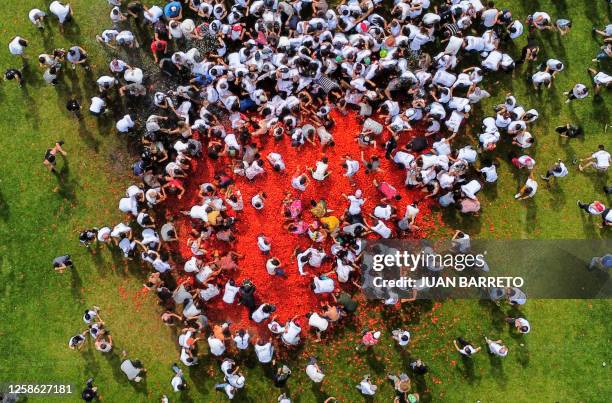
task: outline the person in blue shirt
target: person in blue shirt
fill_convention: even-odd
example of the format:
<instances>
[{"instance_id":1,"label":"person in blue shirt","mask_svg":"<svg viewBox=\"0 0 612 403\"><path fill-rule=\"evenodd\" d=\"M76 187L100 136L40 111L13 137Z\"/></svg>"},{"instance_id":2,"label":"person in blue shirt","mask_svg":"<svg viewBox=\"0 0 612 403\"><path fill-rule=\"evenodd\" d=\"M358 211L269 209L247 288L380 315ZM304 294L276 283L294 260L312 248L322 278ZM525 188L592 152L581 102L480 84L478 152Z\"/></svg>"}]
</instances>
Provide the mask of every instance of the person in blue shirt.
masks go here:
<instances>
[{"instance_id":1,"label":"person in blue shirt","mask_svg":"<svg viewBox=\"0 0 612 403\"><path fill-rule=\"evenodd\" d=\"M182 6L180 2L178 1L171 1L166 4L164 8L164 14L166 18L171 19L175 19L179 20L182 19Z\"/></svg>"}]
</instances>

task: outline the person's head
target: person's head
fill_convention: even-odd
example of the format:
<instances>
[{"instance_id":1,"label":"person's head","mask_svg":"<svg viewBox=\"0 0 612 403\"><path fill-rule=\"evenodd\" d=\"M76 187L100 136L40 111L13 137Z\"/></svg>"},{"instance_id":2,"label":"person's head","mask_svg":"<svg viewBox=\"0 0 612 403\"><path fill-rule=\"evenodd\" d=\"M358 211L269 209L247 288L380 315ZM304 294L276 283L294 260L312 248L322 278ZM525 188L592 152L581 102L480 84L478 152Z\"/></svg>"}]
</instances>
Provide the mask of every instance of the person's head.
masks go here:
<instances>
[{"instance_id":1,"label":"person's head","mask_svg":"<svg viewBox=\"0 0 612 403\"><path fill-rule=\"evenodd\" d=\"M605 146L603 144L599 144L601 145L598 145L598 149L601 150L605 150Z\"/></svg>"}]
</instances>

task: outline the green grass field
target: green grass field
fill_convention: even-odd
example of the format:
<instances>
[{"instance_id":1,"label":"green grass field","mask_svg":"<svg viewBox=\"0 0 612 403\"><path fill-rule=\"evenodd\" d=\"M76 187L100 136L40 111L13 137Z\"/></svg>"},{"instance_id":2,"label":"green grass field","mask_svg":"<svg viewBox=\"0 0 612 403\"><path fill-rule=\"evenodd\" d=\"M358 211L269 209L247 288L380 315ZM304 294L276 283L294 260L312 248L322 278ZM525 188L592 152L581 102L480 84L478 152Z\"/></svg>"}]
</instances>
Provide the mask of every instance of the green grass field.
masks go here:
<instances>
[{"instance_id":1,"label":"green grass field","mask_svg":"<svg viewBox=\"0 0 612 403\"><path fill-rule=\"evenodd\" d=\"M81 125L66 113L64 103L69 93L87 101L95 89L83 72L64 71L64 81L55 88L44 85L35 56L56 47L80 44L91 53L95 77L106 71L107 57L93 38L109 25L107 1L72 0L76 22L62 37L53 21L42 35L27 21L27 12L34 7L45 8L48 2L40 0L8 0L0 17L0 69L21 65L21 61L11 57L5 45L16 34L30 39L25 89L19 89L13 81L0 83L0 385L23 383L74 384L79 393L86 378L94 375L103 399L112 402L156 401L164 392L174 401L214 401L226 399L211 388L222 378L216 363L209 361L203 350L202 364L186 373L190 389L182 394L172 394L170 365L178 359L175 333L161 324L155 298L138 294L146 271L135 265L126 265L103 248L93 255L78 245L78 232L85 227L120 221L117 201L131 180L131 158L124 140L88 116ZM512 335L502 321L511 308L472 301L446 302L440 307L422 301L393 314L365 313L389 330L372 354L354 352L359 329L348 326L325 345L308 345L288 361L294 372L286 390L296 402L322 401L329 395L345 401L362 401L355 387L364 374L369 373L380 386L386 373L406 368L409 356L422 358L430 365L430 373L421 381L412 380L424 401L481 402L605 402L612 396L610 365L610 301L530 300L522 310L534 328L525 338ZM537 158L539 175L559 157L567 161L590 154L601 143L612 146L605 128L609 118L610 95L564 104L562 94L577 82L592 83L586 72L599 48L589 29L609 23L611 10L604 0L515 0L497 2L522 19L535 10L546 10L554 18L571 18L575 28L563 38L552 32L541 33L542 57L556 57L566 63L566 70L559 75L551 90L537 94L525 82L525 66L512 79L508 76L488 77L487 87L494 96L482 107L488 108L502 100L505 93L511 90L522 104L540 110L540 118L532 131L538 142L532 153ZM482 238L596 239L609 236L574 206L577 198L587 201L598 198L609 205L601 189L609 178L594 173L580 174L572 165L570 176L548 188L542 184L535 200L520 204L511 197L525 180L503 161L498 185L485 191L484 211L479 219L443 215L448 224ZM82 311L93 304L100 306L116 345L114 356L102 355L89 346L77 353L67 348L68 337L83 329ZM483 351L467 364L452 349L452 339L460 335L480 344L484 335L505 340L511 352L504 360L492 359ZM237 401L275 401L279 394L252 356L243 362L248 384L236 397ZM142 360L149 371L145 382L137 386L130 385L118 368L121 349ZM61 180L49 174L41 163L46 148L63 138L68 157L59 163ZM303 372L306 354L318 355L328 375L321 387L313 387ZM401 353L393 345L388 332L402 322L414 335L408 352ZM553 127L570 121L584 126L586 138L567 142L558 139ZM49 265L54 256L70 252L77 269L58 276ZM390 384L384 384L374 401L391 401L393 396ZM525 41L524 36L516 45L516 55ZM78 395L58 401L78 401ZM30 397L34 401L47 401L44 397ZM602 67L610 73L610 63Z\"/></svg>"}]
</instances>

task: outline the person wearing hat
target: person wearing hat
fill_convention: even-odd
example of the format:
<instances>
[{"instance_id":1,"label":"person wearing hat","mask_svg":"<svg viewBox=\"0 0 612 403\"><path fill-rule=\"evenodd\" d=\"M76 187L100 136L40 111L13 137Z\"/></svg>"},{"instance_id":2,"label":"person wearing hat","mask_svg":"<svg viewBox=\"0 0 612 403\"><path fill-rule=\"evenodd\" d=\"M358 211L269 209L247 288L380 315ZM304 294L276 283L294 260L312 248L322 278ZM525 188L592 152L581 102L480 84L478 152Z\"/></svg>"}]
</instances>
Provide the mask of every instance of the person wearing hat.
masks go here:
<instances>
[{"instance_id":1,"label":"person wearing hat","mask_svg":"<svg viewBox=\"0 0 612 403\"><path fill-rule=\"evenodd\" d=\"M404 373L402 373L397 376L392 374L388 374L387 378L392 382L395 390L401 394L405 394L410 390L411 386L411 381L408 375Z\"/></svg>"}]
</instances>

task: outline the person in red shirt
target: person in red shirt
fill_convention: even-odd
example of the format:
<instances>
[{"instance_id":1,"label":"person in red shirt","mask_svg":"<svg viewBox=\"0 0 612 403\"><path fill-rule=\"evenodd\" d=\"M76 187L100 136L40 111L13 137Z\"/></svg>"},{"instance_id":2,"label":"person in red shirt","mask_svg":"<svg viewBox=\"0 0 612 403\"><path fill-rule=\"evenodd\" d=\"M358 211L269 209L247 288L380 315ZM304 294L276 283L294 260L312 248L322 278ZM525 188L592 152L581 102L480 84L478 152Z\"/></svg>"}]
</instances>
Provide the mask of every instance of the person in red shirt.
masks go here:
<instances>
[{"instance_id":1,"label":"person in red shirt","mask_svg":"<svg viewBox=\"0 0 612 403\"><path fill-rule=\"evenodd\" d=\"M167 48L167 42L161 39L157 39L153 41L151 45L151 49L155 62L158 63L160 58L160 54L162 57L166 54Z\"/></svg>"}]
</instances>

